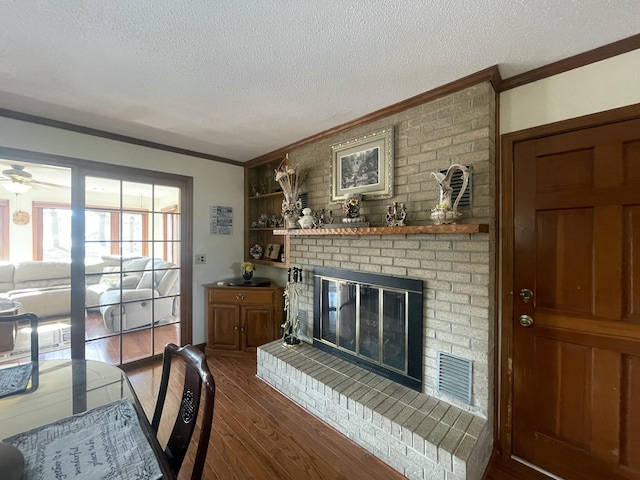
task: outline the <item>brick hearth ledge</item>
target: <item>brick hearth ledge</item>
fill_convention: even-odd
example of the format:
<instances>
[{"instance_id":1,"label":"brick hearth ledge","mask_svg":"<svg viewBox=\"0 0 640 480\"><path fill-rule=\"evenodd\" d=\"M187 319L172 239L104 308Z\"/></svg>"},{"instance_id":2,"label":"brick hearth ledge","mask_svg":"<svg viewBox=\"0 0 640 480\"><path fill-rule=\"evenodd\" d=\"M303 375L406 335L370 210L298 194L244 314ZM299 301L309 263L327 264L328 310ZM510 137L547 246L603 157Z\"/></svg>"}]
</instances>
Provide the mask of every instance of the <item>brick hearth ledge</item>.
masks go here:
<instances>
[{"instance_id":1,"label":"brick hearth ledge","mask_svg":"<svg viewBox=\"0 0 640 480\"><path fill-rule=\"evenodd\" d=\"M259 347L257 357L257 376L308 411L333 427L408 478L423 480L481 480L491 449L491 430L486 420L428 395L422 394L384 378L304 343L295 348L285 348L280 340Z\"/></svg>"}]
</instances>

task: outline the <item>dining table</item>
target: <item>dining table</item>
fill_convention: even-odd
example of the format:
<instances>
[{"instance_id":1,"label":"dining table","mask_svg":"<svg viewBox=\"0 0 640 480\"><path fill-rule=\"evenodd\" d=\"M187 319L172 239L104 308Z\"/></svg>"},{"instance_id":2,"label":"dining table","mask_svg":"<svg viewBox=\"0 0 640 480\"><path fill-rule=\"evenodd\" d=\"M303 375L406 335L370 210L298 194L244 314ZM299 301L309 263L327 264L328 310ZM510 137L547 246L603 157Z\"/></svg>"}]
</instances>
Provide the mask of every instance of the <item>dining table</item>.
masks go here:
<instances>
[{"instance_id":1,"label":"dining table","mask_svg":"<svg viewBox=\"0 0 640 480\"><path fill-rule=\"evenodd\" d=\"M109 463L114 476L101 478L148 478L132 472L132 464L144 457L146 463L141 467L145 474L150 471L150 479L175 479L163 451L125 372L117 366L98 361L73 359L32 362L29 381L25 388L0 397L0 440L25 450L25 464L29 459L53 478L100 478L102 473L93 473L90 465ZM77 476L62 477L62 468L76 468ZM114 468L127 468L127 474L113 473ZM63 449L60 445L73 451L60 453ZM0 366L0 374L6 368L21 368ZM100 453L97 444L108 451ZM64 465L65 458L70 459L71 465ZM82 443L81 447L74 447L74 442ZM26 465L24 473L30 473ZM52 442L49 449L46 442Z\"/></svg>"}]
</instances>

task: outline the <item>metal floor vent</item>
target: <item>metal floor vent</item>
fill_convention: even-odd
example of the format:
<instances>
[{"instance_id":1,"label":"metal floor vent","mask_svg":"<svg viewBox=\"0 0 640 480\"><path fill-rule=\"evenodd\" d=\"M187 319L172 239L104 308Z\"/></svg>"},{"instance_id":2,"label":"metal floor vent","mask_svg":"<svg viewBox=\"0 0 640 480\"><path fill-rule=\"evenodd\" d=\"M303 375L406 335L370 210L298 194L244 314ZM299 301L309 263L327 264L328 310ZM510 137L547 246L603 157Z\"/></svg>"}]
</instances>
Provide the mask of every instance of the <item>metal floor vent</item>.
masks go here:
<instances>
[{"instance_id":1,"label":"metal floor vent","mask_svg":"<svg viewBox=\"0 0 640 480\"><path fill-rule=\"evenodd\" d=\"M472 165L465 165L465 167L469 168L470 172L468 180L468 185L457 207L469 207L472 203L472 184L473 172ZM453 173L450 184L452 188L452 195L451 200L452 206L461 189L463 181L462 180L462 173L459 169ZM447 174L447 169L441 169L438 173Z\"/></svg>"},{"instance_id":2,"label":"metal floor vent","mask_svg":"<svg viewBox=\"0 0 640 480\"><path fill-rule=\"evenodd\" d=\"M453 355L449 353L439 351L437 354L437 391L455 398L462 401L466 404L471 405L472 395L472 369L473 361Z\"/></svg>"}]
</instances>

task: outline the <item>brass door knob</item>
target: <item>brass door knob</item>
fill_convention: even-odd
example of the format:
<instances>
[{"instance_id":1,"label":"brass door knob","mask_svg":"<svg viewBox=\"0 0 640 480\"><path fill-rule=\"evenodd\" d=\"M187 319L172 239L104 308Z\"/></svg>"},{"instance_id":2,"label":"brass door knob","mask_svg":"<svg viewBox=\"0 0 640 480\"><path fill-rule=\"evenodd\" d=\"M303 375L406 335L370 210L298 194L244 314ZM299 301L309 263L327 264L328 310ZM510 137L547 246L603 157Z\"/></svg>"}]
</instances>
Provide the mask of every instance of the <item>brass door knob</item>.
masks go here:
<instances>
[{"instance_id":1,"label":"brass door knob","mask_svg":"<svg viewBox=\"0 0 640 480\"><path fill-rule=\"evenodd\" d=\"M519 322L521 326L526 327L530 327L534 324L534 320L531 316L524 314L519 317Z\"/></svg>"},{"instance_id":2,"label":"brass door knob","mask_svg":"<svg viewBox=\"0 0 640 480\"><path fill-rule=\"evenodd\" d=\"M532 299L534 294L533 293L530 289L525 288L521 290L520 289L519 295L523 302L526 303L531 299Z\"/></svg>"}]
</instances>

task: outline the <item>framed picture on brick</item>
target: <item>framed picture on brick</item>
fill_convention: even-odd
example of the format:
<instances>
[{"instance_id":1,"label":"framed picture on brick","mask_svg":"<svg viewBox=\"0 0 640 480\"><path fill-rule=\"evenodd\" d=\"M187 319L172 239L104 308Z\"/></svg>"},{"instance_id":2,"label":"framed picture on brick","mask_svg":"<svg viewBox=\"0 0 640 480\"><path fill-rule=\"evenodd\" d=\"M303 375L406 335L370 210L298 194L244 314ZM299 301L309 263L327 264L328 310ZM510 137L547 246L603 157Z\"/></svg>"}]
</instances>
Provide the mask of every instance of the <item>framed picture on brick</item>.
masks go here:
<instances>
[{"instance_id":1,"label":"framed picture on brick","mask_svg":"<svg viewBox=\"0 0 640 480\"><path fill-rule=\"evenodd\" d=\"M344 200L346 193L363 194L365 199L383 199L392 197L394 188L394 160L393 127L390 126L331 146L331 202L340 202Z\"/></svg>"}]
</instances>

